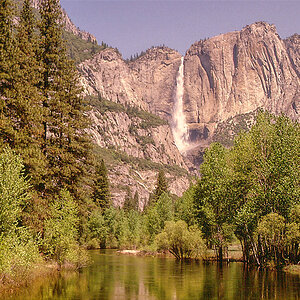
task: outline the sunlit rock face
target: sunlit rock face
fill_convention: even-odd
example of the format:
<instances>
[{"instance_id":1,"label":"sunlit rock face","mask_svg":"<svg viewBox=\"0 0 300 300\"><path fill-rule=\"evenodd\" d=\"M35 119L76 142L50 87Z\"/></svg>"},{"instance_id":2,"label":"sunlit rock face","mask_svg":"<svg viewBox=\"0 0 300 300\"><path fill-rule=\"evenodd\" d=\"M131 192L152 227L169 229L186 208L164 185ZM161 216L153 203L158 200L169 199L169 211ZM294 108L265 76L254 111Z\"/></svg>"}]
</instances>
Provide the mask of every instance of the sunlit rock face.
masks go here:
<instances>
[{"instance_id":1,"label":"sunlit rock face","mask_svg":"<svg viewBox=\"0 0 300 300\"><path fill-rule=\"evenodd\" d=\"M248 113L261 107L277 114L282 112L294 119L299 119L299 34L285 40L281 40L274 26L263 22L257 22L238 31L220 35L194 44L188 50L184 58L182 101L182 109L189 131L189 142L207 144L214 132L218 124L236 115ZM157 47L147 51L145 55L133 62L125 62L120 54L114 49L108 49L98 54L92 59L81 64L79 68L83 77L84 84L88 93L99 93L109 100L138 106L162 117L174 125L174 105L178 84L177 76L181 62L181 56L177 51L164 47Z\"/></svg>"},{"instance_id":2,"label":"sunlit rock face","mask_svg":"<svg viewBox=\"0 0 300 300\"><path fill-rule=\"evenodd\" d=\"M299 34L285 41L281 40L274 26L263 22L258 22L242 29L242 30L221 35L193 44L186 54L185 63L184 102L187 122L191 130L191 139L204 140L212 135L218 123L236 115L248 113L262 107L276 114L283 112L294 119L299 119Z\"/></svg>"},{"instance_id":3,"label":"sunlit rock face","mask_svg":"<svg viewBox=\"0 0 300 300\"><path fill-rule=\"evenodd\" d=\"M97 54L91 59L84 62L78 67L83 77L83 83L87 94L99 94L106 99L120 103L124 105L134 105L153 113L169 121L172 119L172 112L176 82L176 77L179 66L181 62L181 56L177 51L164 47L155 47L146 51L146 53L133 62L123 60L121 54L115 49L109 48Z\"/></svg>"}]
</instances>

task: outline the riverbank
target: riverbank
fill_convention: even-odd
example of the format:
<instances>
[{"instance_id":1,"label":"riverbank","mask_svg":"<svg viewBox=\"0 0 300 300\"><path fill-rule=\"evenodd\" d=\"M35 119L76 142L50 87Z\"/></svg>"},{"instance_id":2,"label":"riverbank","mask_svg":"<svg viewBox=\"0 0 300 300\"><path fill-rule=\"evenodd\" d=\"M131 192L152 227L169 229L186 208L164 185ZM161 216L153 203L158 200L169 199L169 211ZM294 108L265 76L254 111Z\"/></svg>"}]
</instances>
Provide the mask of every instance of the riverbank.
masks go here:
<instances>
[{"instance_id":1,"label":"riverbank","mask_svg":"<svg viewBox=\"0 0 300 300\"><path fill-rule=\"evenodd\" d=\"M118 250L117 253L120 254L124 255L141 256L164 257L175 257L168 251L156 251L138 250L124 249L122 250ZM243 258L242 251L237 247L232 247L232 249L229 249L226 256L223 258L223 262L243 262ZM206 261L217 261L216 254L215 256L215 251L209 248L201 258L201 260Z\"/></svg>"},{"instance_id":2,"label":"riverbank","mask_svg":"<svg viewBox=\"0 0 300 300\"><path fill-rule=\"evenodd\" d=\"M297 265L289 265L283 268L283 271L287 273L289 273L295 275L299 275L300 277L300 266L299 264Z\"/></svg>"},{"instance_id":3,"label":"riverbank","mask_svg":"<svg viewBox=\"0 0 300 300\"><path fill-rule=\"evenodd\" d=\"M12 276L4 275L1 274L0 283L0 294L12 294L17 292L21 288L29 286L31 283L36 281L42 278L42 280L50 276L52 277L57 275L59 272L59 265L56 263L50 262L52 263L41 263L34 266L29 271L23 272L22 270L16 271L16 275Z\"/></svg>"},{"instance_id":4,"label":"riverbank","mask_svg":"<svg viewBox=\"0 0 300 300\"><path fill-rule=\"evenodd\" d=\"M19 290L27 287L34 283L36 284L39 281L44 281L48 278L54 278L58 277L61 271L74 271L80 268L76 264L66 263L60 266L57 262L52 261L48 262L43 262L35 265L29 270L23 271L25 270L16 270L14 276L11 276L0 274L0 295L7 294L13 294L18 293Z\"/></svg>"}]
</instances>

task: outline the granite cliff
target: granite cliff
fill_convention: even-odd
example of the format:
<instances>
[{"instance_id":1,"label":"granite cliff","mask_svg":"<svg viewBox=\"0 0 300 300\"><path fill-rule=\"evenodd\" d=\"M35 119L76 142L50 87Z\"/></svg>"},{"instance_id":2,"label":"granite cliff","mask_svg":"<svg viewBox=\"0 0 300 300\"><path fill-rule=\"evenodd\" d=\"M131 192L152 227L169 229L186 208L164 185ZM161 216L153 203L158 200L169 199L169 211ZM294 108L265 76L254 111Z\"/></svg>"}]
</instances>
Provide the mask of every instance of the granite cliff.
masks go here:
<instances>
[{"instance_id":1,"label":"granite cliff","mask_svg":"<svg viewBox=\"0 0 300 300\"><path fill-rule=\"evenodd\" d=\"M264 108L276 114L284 113L294 119L299 119L298 109L300 93L299 86L299 34L287 40L281 40L274 26L263 22L257 22L238 31L225 34L193 44L187 52L185 58L185 91L184 98L186 117L192 133L192 139L208 138L215 130L218 124L236 115L249 113L259 108Z\"/></svg>"},{"instance_id":2,"label":"granite cliff","mask_svg":"<svg viewBox=\"0 0 300 300\"><path fill-rule=\"evenodd\" d=\"M296 34L290 38L282 40L277 33L275 26L264 22L257 22L238 31L220 35L203 41L196 42L188 49L184 58L184 111L190 131L191 140L204 144L213 134L219 123L237 115L249 113L259 108L264 108L276 114L283 112L294 119L299 119L299 35ZM176 88L176 76L180 62L180 55L177 51L164 47L157 47L148 50L145 54L133 62L126 63L115 49L107 49L79 66L87 93L92 94L100 93L104 97L110 100L124 104L135 105L158 115L170 122L174 100L174 92Z\"/></svg>"}]
</instances>

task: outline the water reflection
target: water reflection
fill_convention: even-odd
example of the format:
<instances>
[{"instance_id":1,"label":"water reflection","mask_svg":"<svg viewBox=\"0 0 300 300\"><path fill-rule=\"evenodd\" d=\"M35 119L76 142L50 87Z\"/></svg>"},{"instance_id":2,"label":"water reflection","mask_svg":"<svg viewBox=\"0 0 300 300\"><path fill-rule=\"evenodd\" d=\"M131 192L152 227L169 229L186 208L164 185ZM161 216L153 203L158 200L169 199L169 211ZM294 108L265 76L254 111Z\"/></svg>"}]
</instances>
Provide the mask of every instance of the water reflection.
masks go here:
<instances>
[{"instance_id":1,"label":"water reflection","mask_svg":"<svg viewBox=\"0 0 300 300\"><path fill-rule=\"evenodd\" d=\"M18 300L71 299L103 299L107 300L124 299L132 300L139 299L215 299L300 299L300 277L286 274L282 272L261 271L246 268L242 263L232 263L221 266L215 263L189 262L179 262L173 259L169 259L146 257L137 257L121 255L117 255L115 251L93 251L92 255L94 262L90 267L77 272L64 272L42 284L37 283L22 292L18 297L14 296L9 298Z\"/></svg>"}]
</instances>

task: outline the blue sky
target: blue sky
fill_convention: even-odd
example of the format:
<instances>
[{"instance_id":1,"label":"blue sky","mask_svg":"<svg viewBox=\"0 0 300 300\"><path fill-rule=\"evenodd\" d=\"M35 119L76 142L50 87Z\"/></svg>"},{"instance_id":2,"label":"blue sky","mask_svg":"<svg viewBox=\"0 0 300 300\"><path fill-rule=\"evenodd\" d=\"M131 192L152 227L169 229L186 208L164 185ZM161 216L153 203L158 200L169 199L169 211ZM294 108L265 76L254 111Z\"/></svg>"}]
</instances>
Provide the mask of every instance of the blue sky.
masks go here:
<instances>
[{"instance_id":1,"label":"blue sky","mask_svg":"<svg viewBox=\"0 0 300 300\"><path fill-rule=\"evenodd\" d=\"M99 43L103 41L114 47L118 48L125 59L131 55L146 49L154 45L164 45L175 49L184 54L191 44L198 40L235 30L239 30L246 25L259 21L266 21L275 25L280 36L284 38L296 33L300 33L300 1L251 1L247 0L233 1L189 1L185 0L177 1L166 0L162 1L138 0L134 1L72 0L61 0L62 7L66 10L75 25L95 35Z\"/></svg>"}]
</instances>

